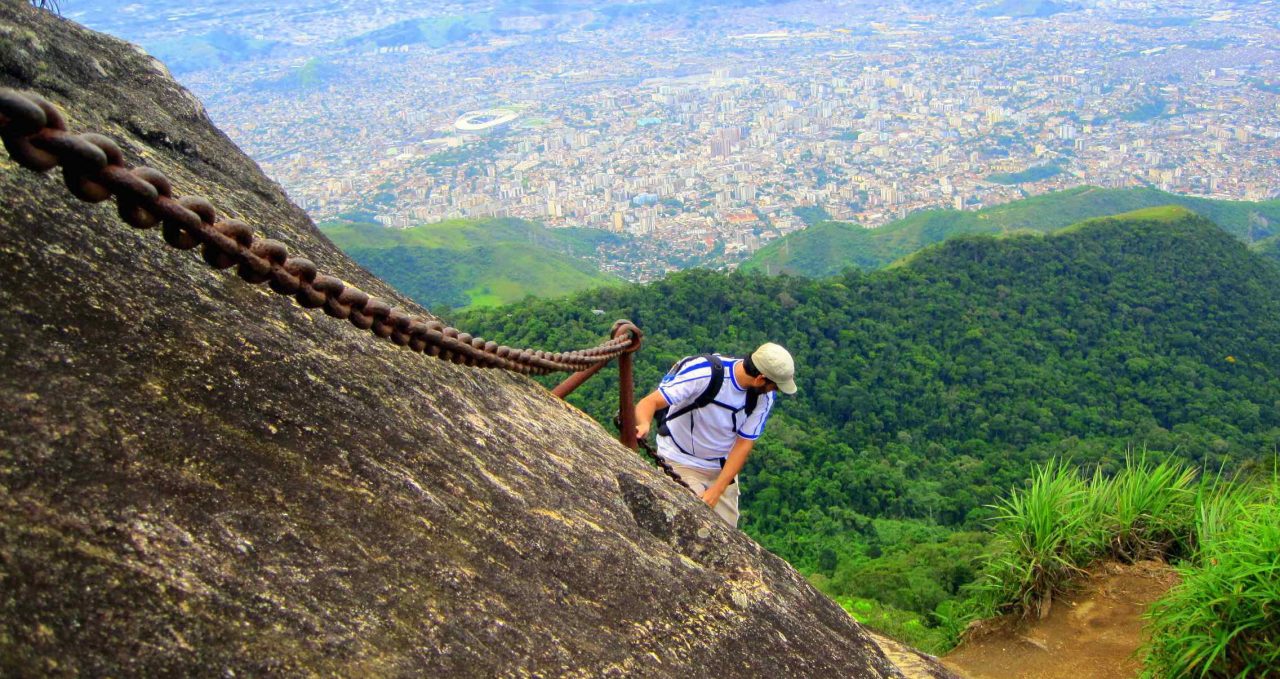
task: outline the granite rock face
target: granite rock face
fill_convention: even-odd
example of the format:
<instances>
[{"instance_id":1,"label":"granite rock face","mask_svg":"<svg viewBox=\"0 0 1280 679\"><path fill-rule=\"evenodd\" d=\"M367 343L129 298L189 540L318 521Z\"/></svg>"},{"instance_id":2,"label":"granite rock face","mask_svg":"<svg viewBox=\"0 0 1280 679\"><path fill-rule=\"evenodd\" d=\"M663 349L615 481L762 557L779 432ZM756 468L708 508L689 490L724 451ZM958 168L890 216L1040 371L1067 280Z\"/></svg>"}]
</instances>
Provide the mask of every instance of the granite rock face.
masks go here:
<instances>
[{"instance_id":1,"label":"granite rock face","mask_svg":"<svg viewBox=\"0 0 1280 679\"><path fill-rule=\"evenodd\" d=\"M36 175L0 154L0 603L0 676L904 676L871 637L785 563L721 523L692 496L664 478L587 417L521 376L456 366L407 351L204 264L196 253L168 248L157 231L132 230L118 219L110 202L91 206L71 198L56 172ZM131 163L156 166L174 180L179 195L200 195L343 279L421 313L337 251L267 177L211 124L198 101L170 79L162 66L135 48L14 0L0 0L0 86L42 93L63 110L73 131L97 131L118 140ZM907 674L948 675L927 657Z\"/></svg>"}]
</instances>

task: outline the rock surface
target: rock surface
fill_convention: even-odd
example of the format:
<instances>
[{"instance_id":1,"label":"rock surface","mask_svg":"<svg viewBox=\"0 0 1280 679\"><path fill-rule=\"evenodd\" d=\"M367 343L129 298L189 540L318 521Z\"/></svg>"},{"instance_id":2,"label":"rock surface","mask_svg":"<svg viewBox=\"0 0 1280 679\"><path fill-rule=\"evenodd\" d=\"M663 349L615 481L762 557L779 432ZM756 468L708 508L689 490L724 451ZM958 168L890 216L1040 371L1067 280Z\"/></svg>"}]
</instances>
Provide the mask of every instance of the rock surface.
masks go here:
<instances>
[{"instance_id":1,"label":"rock surface","mask_svg":"<svg viewBox=\"0 0 1280 679\"><path fill-rule=\"evenodd\" d=\"M414 354L205 265L196 253L172 250L155 231L133 231L116 217L112 204L90 205L73 200L57 175L27 172L0 153L0 534L0 676L903 676L866 632L782 561L732 529L586 417L521 376L461 367ZM14 0L0 0L0 85L43 94L64 110L71 130L101 132L120 142L131 164L152 164L173 179L178 195L200 195L346 281L421 312L333 249L300 210L210 122L198 101L141 51ZM908 674L950 676L930 658Z\"/></svg>"}]
</instances>

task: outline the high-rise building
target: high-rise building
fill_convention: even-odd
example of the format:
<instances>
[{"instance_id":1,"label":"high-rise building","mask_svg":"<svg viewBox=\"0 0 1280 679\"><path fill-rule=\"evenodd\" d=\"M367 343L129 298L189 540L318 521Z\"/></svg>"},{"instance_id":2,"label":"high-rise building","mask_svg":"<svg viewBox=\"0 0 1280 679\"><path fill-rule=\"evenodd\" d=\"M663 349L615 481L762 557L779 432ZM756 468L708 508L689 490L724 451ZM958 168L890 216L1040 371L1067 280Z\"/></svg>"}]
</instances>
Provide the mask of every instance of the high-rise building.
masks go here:
<instances>
[{"instance_id":1,"label":"high-rise building","mask_svg":"<svg viewBox=\"0 0 1280 679\"><path fill-rule=\"evenodd\" d=\"M899 198L897 187L890 185L882 186L880 192L882 201L887 205L893 205L897 203Z\"/></svg>"}]
</instances>

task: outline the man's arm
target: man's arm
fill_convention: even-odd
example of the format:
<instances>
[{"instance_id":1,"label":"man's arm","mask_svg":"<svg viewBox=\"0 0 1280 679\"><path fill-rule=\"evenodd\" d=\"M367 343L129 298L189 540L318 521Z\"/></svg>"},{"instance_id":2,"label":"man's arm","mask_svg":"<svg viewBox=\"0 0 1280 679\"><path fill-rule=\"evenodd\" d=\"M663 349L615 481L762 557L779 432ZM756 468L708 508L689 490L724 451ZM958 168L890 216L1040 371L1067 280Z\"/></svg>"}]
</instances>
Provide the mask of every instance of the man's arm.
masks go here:
<instances>
[{"instance_id":1,"label":"man's arm","mask_svg":"<svg viewBox=\"0 0 1280 679\"><path fill-rule=\"evenodd\" d=\"M669 405L665 397L659 390L655 390L636 403L635 409L636 423L636 433L637 439L644 440L648 435L655 411Z\"/></svg>"},{"instance_id":2,"label":"man's arm","mask_svg":"<svg viewBox=\"0 0 1280 679\"><path fill-rule=\"evenodd\" d=\"M749 439L739 436L728 454L725 464L715 482L706 491L702 496L703 501L709 506L714 508L723 493L731 484L744 465L755 443L755 439Z\"/></svg>"}]
</instances>

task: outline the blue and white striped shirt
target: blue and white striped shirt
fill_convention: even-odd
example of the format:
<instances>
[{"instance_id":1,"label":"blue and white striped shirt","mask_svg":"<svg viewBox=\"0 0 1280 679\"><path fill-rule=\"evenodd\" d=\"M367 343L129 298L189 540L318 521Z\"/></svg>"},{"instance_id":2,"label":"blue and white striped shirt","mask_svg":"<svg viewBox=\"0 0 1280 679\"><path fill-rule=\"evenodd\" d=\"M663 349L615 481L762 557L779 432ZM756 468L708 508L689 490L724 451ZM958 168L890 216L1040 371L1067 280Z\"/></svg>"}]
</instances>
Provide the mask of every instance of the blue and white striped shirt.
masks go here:
<instances>
[{"instance_id":1,"label":"blue and white striped shirt","mask_svg":"<svg viewBox=\"0 0 1280 679\"><path fill-rule=\"evenodd\" d=\"M772 392L759 395L754 412L749 417L744 413L748 393L746 388L737 384L733 369L742 359L722 358L724 379L715 401L702 408L693 410L667 423L672 437L658 436L658 451L662 456L682 465L711 470L718 469L738 438L757 439L763 432L776 395ZM676 374L665 377L658 389L674 412L693 402L708 386L711 374L711 364L704 359L691 361Z\"/></svg>"}]
</instances>

